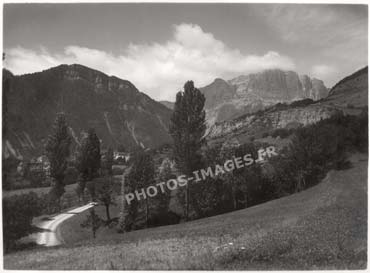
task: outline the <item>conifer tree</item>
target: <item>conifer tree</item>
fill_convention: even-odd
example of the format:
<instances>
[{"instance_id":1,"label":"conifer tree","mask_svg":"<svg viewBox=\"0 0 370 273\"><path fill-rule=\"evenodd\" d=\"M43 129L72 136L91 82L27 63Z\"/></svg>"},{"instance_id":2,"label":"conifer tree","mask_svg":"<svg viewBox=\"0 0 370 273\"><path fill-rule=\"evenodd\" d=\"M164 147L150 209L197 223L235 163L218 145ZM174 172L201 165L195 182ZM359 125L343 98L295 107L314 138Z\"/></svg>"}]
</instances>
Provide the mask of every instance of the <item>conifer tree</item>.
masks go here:
<instances>
[{"instance_id":1,"label":"conifer tree","mask_svg":"<svg viewBox=\"0 0 370 273\"><path fill-rule=\"evenodd\" d=\"M126 193L138 191L139 195L139 201L137 197L132 201L130 205L126 206L127 212L126 226L126 230L130 230L136 225L137 225L136 221L138 216L139 210L140 205L144 205L145 222L145 226L148 226L149 217L150 213L149 208L150 197L146 196L146 188L149 186L154 184L154 175L155 177L154 164L153 159L151 155L142 151L138 151L133 160L132 167L129 174L128 173L126 188Z\"/></svg>"},{"instance_id":2,"label":"conifer tree","mask_svg":"<svg viewBox=\"0 0 370 273\"><path fill-rule=\"evenodd\" d=\"M205 120L205 109L204 111L205 98L203 94L195 87L193 81L188 81L184 86L184 92L178 92L176 98L174 109L171 119L170 128L170 133L174 141L174 157L178 167L184 175L192 176L193 171L199 168L201 159L200 150L205 141L203 137L206 129ZM190 182L188 182L185 188L185 202L184 206L185 218L187 221L189 217L190 195Z\"/></svg>"},{"instance_id":3,"label":"conifer tree","mask_svg":"<svg viewBox=\"0 0 370 273\"><path fill-rule=\"evenodd\" d=\"M86 185L86 181L91 181L93 178L98 177L98 172L101 166L100 141L96 134L94 129L92 128L88 130L88 135L83 139L77 155L77 168L80 173L79 183L77 189L77 194L82 194L84 191Z\"/></svg>"},{"instance_id":4,"label":"conifer tree","mask_svg":"<svg viewBox=\"0 0 370 273\"><path fill-rule=\"evenodd\" d=\"M65 176L65 172L67 167L67 160L70 154L70 147L72 139L68 131L68 126L66 122L65 115L62 113L57 115L56 119L53 126L53 133L49 137L46 146L46 153L50 163L50 176L54 179L53 184L50 193L50 197L57 200L60 204L60 197L65 193L64 186L65 186L63 182Z\"/></svg>"}]
</instances>

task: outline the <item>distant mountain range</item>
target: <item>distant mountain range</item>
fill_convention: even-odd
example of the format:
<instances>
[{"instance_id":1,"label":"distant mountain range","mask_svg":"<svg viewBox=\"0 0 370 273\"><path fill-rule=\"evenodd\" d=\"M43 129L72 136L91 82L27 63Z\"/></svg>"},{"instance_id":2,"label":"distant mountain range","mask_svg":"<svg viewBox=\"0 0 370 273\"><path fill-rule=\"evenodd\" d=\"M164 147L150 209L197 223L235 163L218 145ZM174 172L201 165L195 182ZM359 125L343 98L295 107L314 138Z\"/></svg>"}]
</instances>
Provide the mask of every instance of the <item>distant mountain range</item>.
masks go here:
<instances>
[{"instance_id":1,"label":"distant mountain range","mask_svg":"<svg viewBox=\"0 0 370 273\"><path fill-rule=\"evenodd\" d=\"M328 95L328 90L322 81L314 78L312 79L306 75L299 75L295 72L291 71L284 71L277 69L267 70L258 73L246 75L242 75L228 81L221 79L216 79L210 84L200 89L206 97L206 111L208 124L211 125L217 122L231 119L243 114L257 111L280 102L290 102L307 98L318 100L324 98Z\"/></svg>"},{"instance_id":2,"label":"distant mountain range","mask_svg":"<svg viewBox=\"0 0 370 273\"><path fill-rule=\"evenodd\" d=\"M368 66L362 69L338 82L331 90L328 96L320 101L312 102L306 100L299 103L292 103L291 105L281 104L277 104L257 113L245 114L233 119L217 122L209 127L207 133L208 139L212 139L217 142L221 141L223 142L229 138L235 138L240 141L244 141L250 137L257 138L261 138L265 132L268 132L278 128L293 128L298 126L311 124L327 118L338 112L343 112L344 114L359 115L368 105Z\"/></svg>"},{"instance_id":3,"label":"distant mountain range","mask_svg":"<svg viewBox=\"0 0 370 273\"><path fill-rule=\"evenodd\" d=\"M4 86L3 97L4 112L3 127L3 141L4 155L22 156L42 154L48 136L51 132L52 125L57 113L63 111L66 115L71 134L74 139L74 144L78 144L81 139L81 134L87 131L89 127L94 127L105 148L109 146L116 148L122 145L128 150L138 147L154 147L172 141L167 132L169 121L172 111L138 90L131 82L107 75L103 73L81 65L63 65L36 73L18 76L14 76L11 72L4 70L3 79Z\"/></svg>"},{"instance_id":4,"label":"distant mountain range","mask_svg":"<svg viewBox=\"0 0 370 273\"><path fill-rule=\"evenodd\" d=\"M94 127L101 140L103 149L109 146L116 148L123 146L130 150L140 147L156 147L172 141L168 133L168 127L174 103L166 101L157 102L138 90L131 82L110 76L84 66L76 65L62 65L37 73L15 76L9 71L3 69L3 156L7 157L12 156L20 158L41 155L48 136L51 132L53 122L58 112L65 112L75 146L79 144L81 137L90 127ZM209 85L200 89L206 97L206 109L208 125L207 137L211 139L244 133L253 134L278 128L309 124L330 116L338 110L356 114L367 104L368 90L368 71L367 67L338 82L329 93L322 81L299 75L292 71L269 70L236 78L228 81L217 79ZM291 102L307 98L313 99L318 102L295 106L271 106L281 102ZM268 107L261 115L252 113Z\"/></svg>"}]
</instances>

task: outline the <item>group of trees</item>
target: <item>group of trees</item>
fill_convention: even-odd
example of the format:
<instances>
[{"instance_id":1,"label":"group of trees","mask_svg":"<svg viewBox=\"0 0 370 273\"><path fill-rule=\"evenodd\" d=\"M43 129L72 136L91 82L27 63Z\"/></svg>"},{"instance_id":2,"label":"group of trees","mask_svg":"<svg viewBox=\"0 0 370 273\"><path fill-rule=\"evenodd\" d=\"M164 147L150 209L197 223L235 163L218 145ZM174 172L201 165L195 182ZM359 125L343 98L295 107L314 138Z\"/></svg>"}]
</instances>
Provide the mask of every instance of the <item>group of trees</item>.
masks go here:
<instances>
[{"instance_id":1,"label":"group of trees","mask_svg":"<svg viewBox=\"0 0 370 273\"><path fill-rule=\"evenodd\" d=\"M53 128L53 132L49 137L46 146L46 154L50 163L50 176L53 180L49 194L50 198L60 205L60 200L65 191L65 179L68 174L67 169L71 152L72 137L71 137L64 113L59 113L56 118ZM83 195L87 182L91 182L95 179L103 175L107 175L108 176L112 174L113 152L111 148L108 151L106 157L107 158L104 164L104 171L102 171L101 160L100 141L96 134L94 128L89 128L87 135L81 140L81 145L77 147L75 167L76 167L78 174L78 182L76 192L79 198ZM95 198L95 194L90 190L92 198Z\"/></svg>"},{"instance_id":2,"label":"group of trees","mask_svg":"<svg viewBox=\"0 0 370 273\"><path fill-rule=\"evenodd\" d=\"M101 155L100 141L94 129L90 128L82 140L81 145L77 147L75 165L78 172L78 180L76 192L80 200L83 195L87 187L87 189L92 201L97 201L106 207L107 221L110 221L109 206L113 204L112 195L113 182L112 177L113 153L112 147L107 149L104 162L102 164ZM64 183L67 172L68 161L70 156L71 144L72 140L64 114L58 114L53 127L53 132L49 137L46 147L47 156L50 162L50 176L54 179L49 195L54 200L60 205L60 199L64 193Z\"/></svg>"},{"instance_id":3,"label":"group of trees","mask_svg":"<svg viewBox=\"0 0 370 273\"><path fill-rule=\"evenodd\" d=\"M136 153L131 161L131 169L127 177L127 182L125 185L125 192L133 192L142 188L144 188L154 183L154 174L155 176L153 157L148 153L141 151ZM130 230L137 226L138 219L137 219L140 215L139 211L140 209L139 205L143 204L144 213L143 214L145 218L144 221L144 225L148 227L148 220L150 212L149 209L149 200L142 196L143 201L141 202L135 199L132 203L125 207L125 217L124 230Z\"/></svg>"},{"instance_id":4,"label":"group of trees","mask_svg":"<svg viewBox=\"0 0 370 273\"><path fill-rule=\"evenodd\" d=\"M207 178L200 183L188 182L185 187L179 190L179 201L183 208L183 216L184 220L209 216L251 206L289 194L300 191L316 184L326 173L330 168L345 168L350 165L346 158L348 151L352 149L363 151L367 149L367 110L360 117L339 114L309 126L281 130L273 133L279 134L290 135L292 140L290 145L281 151L279 155L263 165L255 164L247 168L237 169L220 176ZM233 156L243 155L249 153L255 155L264 144L251 141L252 142L235 147L208 146L204 138L205 130L204 96L191 81L185 84L184 91L177 94L173 113L170 125L170 133L173 138L173 156L179 174L193 176L193 171L209 166L213 166ZM304 106L313 102L308 100L297 103L293 106ZM139 184L134 184L140 188L146 185ZM132 190L138 189L133 186ZM169 175L173 175L170 171Z\"/></svg>"},{"instance_id":5,"label":"group of trees","mask_svg":"<svg viewBox=\"0 0 370 273\"><path fill-rule=\"evenodd\" d=\"M143 190L158 183L166 181L175 177L171 169L171 163L167 160L163 161L157 172L156 170L154 160L151 152L141 150L136 152L130 162L131 168L126 178L127 182L126 181L124 192L127 193L137 191L140 199L135 198L128 204L124 208L124 223L120 231L127 231L140 228L145 228L155 226L178 223L178 219L174 213L170 212L169 205L171 194L167 188L164 192L161 192L150 198Z\"/></svg>"},{"instance_id":6,"label":"group of trees","mask_svg":"<svg viewBox=\"0 0 370 273\"><path fill-rule=\"evenodd\" d=\"M105 155L104 162L102 158L100 145L100 141L94 129L90 128L82 140L80 145L76 150L76 159L75 164L78 174L76 192L80 201L84 201L83 197L88 193L90 201L93 201L105 207L106 220L103 220L95 211L93 207L87 218L80 226L91 228L94 238L97 229L103 224L109 226L116 218L112 219L110 212L110 206L115 204L113 188L112 168L113 164L113 150L109 147ZM51 176L54 180L49 196L59 204L64 191L64 180L67 168L67 164L70 154L71 137L68 133L68 127L65 118L63 114L59 114L56 119L52 135L50 136L46 148L51 167Z\"/></svg>"},{"instance_id":7,"label":"group of trees","mask_svg":"<svg viewBox=\"0 0 370 273\"><path fill-rule=\"evenodd\" d=\"M319 183L330 169L345 169L351 166L347 155L354 152L367 152L368 144L368 115L366 110L359 116L344 115L340 112L332 117L314 124L292 130L292 142L263 165L255 164L246 168L236 169L229 173L214 179L193 186L201 188L194 191L194 198L193 207L196 213L196 217L205 217L251 206L307 189ZM257 149L263 147L263 143L249 143L236 147L227 148L214 146L205 150L205 157L209 165L213 165L233 156L238 156L248 153L254 154L255 159Z\"/></svg>"},{"instance_id":8,"label":"group of trees","mask_svg":"<svg viewBox=\"0 0 370 273\"><path fill-rule=\"evenodd\" d=\"M206 142L205 137L206 124L205 123L205 112L204 108L205 98L199 89L195 88L193 82L189 81L184 86L184 91L177 93L176 100L170 126L170 133L174 140L173 149L173 155L179 172L189 177L193 177L193 172L199 169L220 164L234 156L243 156L247 153L256 154L258 149L253 145L243 145L239 147L226 147L217 146L209 147ZM260 166L256 165L246 169L236 169L231 172L215 177L207 177L205 181L197 182L188 181L184 190L179 191L179 201L183 206L183 216L185 220L209 216L245 207L269 198L269 192L264 190L265 183L262 180L262 171Z\"/></svg>"},{"instance_id":9,"label":"group of trees","mask_svg":"<svg viewBox=\"0 0 370 273\"><path fill-rule=\"evenodd\" d=\"M274 171L273 180L278 196L289 194L300 191L316 184L320 181L329 169L342 169L347 168L351 165L347 158L348 153L355 152L367 152L368 142L368 115L366 110L359 116L345 116L341 112L329 118L308 126L296 129L293 136L292 145L271 161Z\"/></svg>"},{"instance_id":10,"label":"group of trees","mask_svg":"<svg viewBox=\"0 0 370 273\"><path fill-rule=\"evenodd\" d=\"M105 224L111 224L111 218L109 208L114 203L113 192L112 170L113 160L113 151L110 147L105 156L105 160L102 165L101 158L100 141L96 134L94 129L89 129L87 135L82 139L81 144L77 149L77 153L75 165L77 170L77 174L71 171L70 162L72 138L70 134L67 122L64 113L58 113L52 128L52 133L49 135L45 150L50 163L50 176L52 181L50 190L46 197L41 198L34 193L18 195L3 199L4 231L4 236L6 243L6 251L13 249L17 240L22 237L33 231L32 224L32 218L43 213L58 212L61 210L61 199L65 191L65 186L68 181L78 176L78 181L76 192L80 198L83 195L86 187L92 201L96 201L101 205L105 206L106 216Z\"/></svg>"},{"instance_id":11,"label":"group of trees","mask_svg":"<svg viewBox=\"0 0 370 273\"><path fill-rule=\"evenodd\" d=\"M205 143L204 135L206 130L204 105L205 101L204 95L195 87L193 81L188 81L184 86L184 91L177 93L175 106L170 125L170 133L174 140L173 149L173 157L176 163L178 169L181 174L192 176L192 172L199 168L202 163L201 149ZM126 206L124 211L125 219L124 229L129 230L144 227L167 224L175 222L179 220L169 209L171 194L166 187L165 192L157 194L155 197L150 198L142 197L143 200L134 199L130 204ZM149 152L139 151L133 157L131 163L132 168L127 177L127 184L125 188L125 192L131 192L140 191L156 183L169 180L176 177L171 168L170 162L167 160L163 161L160 171L156 173L154 165L153 157ZM193 184L187 183L184 189L178 190L178 196L183 206L184 215L183 216L186 221L190 218L191 204L193 201Z\"/></svg>"},{"instance_id":12,"label":"group of trees","mask_svg":"<svg viewBox=\"0 0 370 273\"><path fill-rule=\"evenodd\" d=\"M102 226L110 226L117 222L117 217L112 218L110 212L110 208L112 205L116 205L114 195L113 170L113 150L110 146L105 154L104 160L102 160L100 145L100 141L94 129L89 129L87 136L82 141L80 146L77 150L76 164L79 172L78 181L76 189L76 192L80 200L82 200L86 190L90 197L90 201L96 202L100 205L105 207L106 220L102 219L100 215L95 212L95 208L91 208L88 216L81 225L81 227L90 228L95 239L96 235L96 231Z\"/></svg>"}]
</instances>

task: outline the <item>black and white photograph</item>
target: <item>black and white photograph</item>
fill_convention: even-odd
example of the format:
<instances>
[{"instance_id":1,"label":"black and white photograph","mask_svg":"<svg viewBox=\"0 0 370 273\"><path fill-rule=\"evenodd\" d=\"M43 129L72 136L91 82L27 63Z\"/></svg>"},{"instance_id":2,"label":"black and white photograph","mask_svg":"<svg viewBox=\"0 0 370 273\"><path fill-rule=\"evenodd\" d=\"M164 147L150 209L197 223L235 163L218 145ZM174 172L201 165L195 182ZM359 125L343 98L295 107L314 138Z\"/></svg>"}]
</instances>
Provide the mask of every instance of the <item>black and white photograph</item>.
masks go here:
<instances>
[{"instance_id":1,"label":"black and white photograph","mask_svg":"<svg viewBox=\"0 0 370 273\"><path fill-rule=\"evenodd\" d=\"M367 270L368 217L368 3L364 1L319 3L315 2L264 3L236 2L60 2L51 0L45 3L8 1L2 4L2 180L2 247L1 270L180 270L193 271L363 270Z\"/></svg>"}]
</instances>

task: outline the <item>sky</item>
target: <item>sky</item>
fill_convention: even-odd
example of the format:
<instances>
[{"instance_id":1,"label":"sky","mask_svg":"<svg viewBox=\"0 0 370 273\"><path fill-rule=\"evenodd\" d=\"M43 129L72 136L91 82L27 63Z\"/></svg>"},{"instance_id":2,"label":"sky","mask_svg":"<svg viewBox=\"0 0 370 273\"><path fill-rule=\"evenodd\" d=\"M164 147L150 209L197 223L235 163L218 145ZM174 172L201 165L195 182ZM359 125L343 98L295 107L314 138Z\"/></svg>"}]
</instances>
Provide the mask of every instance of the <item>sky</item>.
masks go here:
<instances>
[{"instance_id":1,"label":"sky","mask_svg":"<svg viewBox=\"0 0 370 273\"><path fill-rule=\"evenodd\" d=\"M41 71L62 64L78 63L130 81L141 91L158 100L174 101L176 93L181 90L186 80L192 80L198 88L211 83L216 77L228 80L240 75L259 72L266 69L276 69L291 70L323 80L327 87L331 87L342 78L367 65L368 55L368 5L270 4L228 4L152 3L78 4L5 4L3 20L3 45L6 57L3 65L16 75Z\"/></svg>"}]
</instances>

